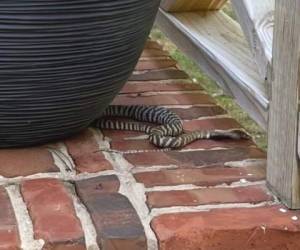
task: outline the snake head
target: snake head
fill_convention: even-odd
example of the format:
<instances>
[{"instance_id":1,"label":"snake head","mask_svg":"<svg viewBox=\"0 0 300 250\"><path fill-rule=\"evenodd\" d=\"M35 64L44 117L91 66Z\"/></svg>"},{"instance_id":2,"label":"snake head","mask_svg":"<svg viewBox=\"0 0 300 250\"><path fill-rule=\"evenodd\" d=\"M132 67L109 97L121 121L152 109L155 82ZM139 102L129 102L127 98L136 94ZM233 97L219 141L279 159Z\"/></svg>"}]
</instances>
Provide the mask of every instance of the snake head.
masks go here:
<instances>
[{"instance_id":1,"label":"snake head","mask_svg":"<svg viewBox=\"0 0 300 250\"><path fill-rule=\"evenodd\" d=\"M252 138L251 136L246 130L242 129L232 129L227 131L231 134L233 140L234 139L242 139L251 140Z\"/></svg>"}]
</instances>

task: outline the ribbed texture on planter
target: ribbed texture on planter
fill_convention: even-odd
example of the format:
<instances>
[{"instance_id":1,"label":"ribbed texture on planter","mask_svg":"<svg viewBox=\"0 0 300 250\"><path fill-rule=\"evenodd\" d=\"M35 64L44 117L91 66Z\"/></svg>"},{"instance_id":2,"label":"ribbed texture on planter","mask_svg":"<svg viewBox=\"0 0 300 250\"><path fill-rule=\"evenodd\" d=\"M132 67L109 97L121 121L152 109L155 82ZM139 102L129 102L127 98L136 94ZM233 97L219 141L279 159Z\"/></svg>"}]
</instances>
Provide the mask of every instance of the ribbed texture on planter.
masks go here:
<instances>
[{"instance_id":1,"label":"ribbed texture on planter","mask_svg":"<svg viewBox=\"0 0 300 250\"><path fill-rule=\"evenodd\" d=\"M0 0L0 7L0 147L23 146L46 142L70 135L86 127L97 117L102 113L122 87L132 72L142 50L158 9L159 0L53 0L49 1L39 0Z\"/></svg>"}]
</instances>

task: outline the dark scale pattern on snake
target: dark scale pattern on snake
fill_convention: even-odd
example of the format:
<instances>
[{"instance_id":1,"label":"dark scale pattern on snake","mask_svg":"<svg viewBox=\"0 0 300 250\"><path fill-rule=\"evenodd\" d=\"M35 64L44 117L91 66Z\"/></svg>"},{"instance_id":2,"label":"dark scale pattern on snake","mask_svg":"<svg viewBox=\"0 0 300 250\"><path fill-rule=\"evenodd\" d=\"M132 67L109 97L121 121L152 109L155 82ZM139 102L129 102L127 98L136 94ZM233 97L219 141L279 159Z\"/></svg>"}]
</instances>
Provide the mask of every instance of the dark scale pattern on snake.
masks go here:
<instances>
[{"instance_id":1,"label":"dark scale pattern on snake","mask_svg":"<svg viewBox=\"0 0 300 250\"><path fill-rule=\"evenodd\" d=\"M136 106L110 105L105 111L101 118L95 120L91 125L100 129L123 130L144 132L149 135L149 141L156 146L162 148L173 148L171 149L181 148L197 140L202 139L248 139L252 138L242 129L222 130L199 130L188 133L184 132L182 121L177 114L163 107L151 106ZM135 120L131 122L111 119L112 118L129 118ZM142 122L150 123L154 124L152 125L142 123Z\"/></svg>"}]
</instances>

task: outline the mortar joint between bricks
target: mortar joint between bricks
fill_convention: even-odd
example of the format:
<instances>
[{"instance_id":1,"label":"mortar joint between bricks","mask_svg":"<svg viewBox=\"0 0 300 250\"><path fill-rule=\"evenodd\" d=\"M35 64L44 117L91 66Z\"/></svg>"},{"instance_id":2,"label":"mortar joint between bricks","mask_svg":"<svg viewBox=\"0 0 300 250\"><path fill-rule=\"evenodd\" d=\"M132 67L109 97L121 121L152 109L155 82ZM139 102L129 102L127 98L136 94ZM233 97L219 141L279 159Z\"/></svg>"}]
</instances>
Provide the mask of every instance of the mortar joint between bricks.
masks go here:
<instances>
[{"instance_id":1,"label":"mortar joint between bricks","mask_svg":"<svg viewBox=\"0 0 300 250\"><path fill-rule=\"evenodd\" d=\"M65 176L66 179L76 175L76 172L75 165L71 156L69 155L68 150L65 144L63 143L59 143L52 147L48 148L48 149L51 153L54 160L55 165L57 166L63 176Z\"/></svg>"},{"instance_id":2,"label":"mortar joint between bricks","mask_svg":"<svg viewBox=\"0 0 300 250\"><path fill-rule=\"evenodd\" d=\"M259 203L255 204L247 203L231 203L227 204L209 205L189 206L176 206L164 208L155 208L151 210L150 216L152 219L161 215L167 214L182 213L206 212L207 212L214 209L221 209L232 208L230 209L237 208L254 208L268 206L278 205L281 203L277 201L267 201Z\"/></svg>"},{"instance_id":3,"label":"mortar joint between bricks","mask_svg":"<svg viewBox=\"0 0 300 250\"><path fill-rule=\"evenodd\" d=\"M93 223L90 215L85 206L77 195L76 190L73 184L69 182L64 182L64 185L68 191L71 197L74 207L76 214L76 215L80 221L84 234L85 242L87 249L96 250L100 250L100 248L97 243L97 233L95 227Z\"/></svg>"},{"instance_id":4,"label":"mortar joint between bricks","mask_svg":"<svg viewBox=\"0 0 300 250\"><path fill-rule=\"evenodd\" d=\"M50 178L59 179L63 180L64 178L60 172L56 172L58 173L40 173L27 176L21 176L10 178L3 178L5 177L0 178L0 186L4 186L17 185L23 182L23 181L37 179L41 179Z\"/></svg>"},{"instance_id":5,"label":"mortar joint between bricks","mask_svg":"<svg viewBox=\"0 0 300 250\"><path fill-rule=\"evenodd\" d=\"M151 222L150 212L146 203L146 198L145 189L143 184L137 183L131 172L130 172L133 166L127 162L121 154L117 153L107 153L107 159L111 162L115 169L120 182L120 188L119 192L128 198L131 203L136 211L141 221L144 228L147 240L148 250L158 250L158 242L155 234L152 229L150 224Z\"/></svg>"},{"instance_id":6,"label":"mortar joint between bricks","mask_svg":"<svg viewBox=\"0 0 300 250\"><path fill-rule=\"evenodd\" d=\"M11 185L6 187L6 190L9 196L12 205L14 210L14 212L18 225L19 234L21 242L21 246L22 250L42 250L43 247L45 243L43 239L35 239L34 237L34 233L33 224L31 219L26 205L24 201L20 190L20 186L18 185Z\"/></svg>"},{"instance_id":7,"label":"mortar joint between bricks","mask_svg":"<svg viewBox=\"0 0 300 250\"><path fill-rule=\"evenodd\" d=\"M265 181L255 181L251 182L249 181L245 183L238 182L234 182L230 184L226 184L226 183L213 186L199 186L192 184L173 185L171 186L158 186L145 188L145 191L147 192L151 192L170 191L184 191L200 189L205 189L210 188L208 189L226 188L230 189L231 188L243 187L247 187L259 185L264 185L265 183Z\"/></svg>"},{"instance_id":8,"label":"mortar joint between bricks","mask_svg":"<svg viewBox=\"0 0 300 250\"><path fill-rule=\"evenodd\" d=\"M156 237L150 225L151 221L150 222L149 212L148 208L146 204L146 197L143 185L137 183L133 176L130 172L133 166L130 165L123 157L122 153L108 152L103 152L105 157L112 165L120 182L120 186L119 193L127 197L133 206L139 217L141 221L144 228L147 240L148 250L158 250L158 242ZM96 140L98 144L100 151L103 147L103 137L99 136L99 132L102 134L99 130L97 133ZM110 149L110 143L109 146L107 149Z\"/></svg>"}]
</instances>

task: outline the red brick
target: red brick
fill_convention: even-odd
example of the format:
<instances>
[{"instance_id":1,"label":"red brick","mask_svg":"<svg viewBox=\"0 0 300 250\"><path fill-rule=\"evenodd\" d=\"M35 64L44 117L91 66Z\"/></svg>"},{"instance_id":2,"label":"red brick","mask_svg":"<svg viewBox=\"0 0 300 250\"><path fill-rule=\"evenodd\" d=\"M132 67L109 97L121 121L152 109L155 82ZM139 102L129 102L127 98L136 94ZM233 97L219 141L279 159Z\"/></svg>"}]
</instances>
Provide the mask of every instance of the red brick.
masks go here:
<instances>
[{"instance_id":1,"label":"red brick","mask_svg":"<svg viewBox=\"0 0 300 250\"><path fill-rule=\"evenodd\" d=\"M46 148L40 147L34 147L36 148L18 149L6 149L0 150L0 175L6 177L10 178L20 176L26 176L35 174L40 173L54 172L58 172L59 170L55 165L51 154Z\"/></svg>"},{"instance_id":2,"label":"red brick","mask_svg":"<svg viewBox=\"0 0 300 250\"><path fill-rule=\"evenodd\" d=\"M85 130L85 131L71 138L66 140L65 143L68 149L68 151L72 158L76 166L76 170L80 173L86 172L91 173L107 170L111 170L112 166L109 161L105 158L104 154L100 150L98 144L91 130Z\"/></svg>"},{"instance_id":3,"label":"red brick","mask_svg":"<svg viewBox=\"0 0 300 250\"><path fill-rule=\"evenodd\" d=\"M187 166L189 167L193 166L195 167L211 165L222 165L227 162L234 161L239 161L252 158L253 159L264 158L266 157L265 153L261 150L257 148L232 148L234 149L220 150L213 150L185 151L151 152L133 153L124 155L127 160L131 163L136 166L142 166L165 165L171 165L171 164L183 167Z\"/></svg>"},{"instance_id":4,"label":"red brick","mask_svg":"<svg viewBox=\"0 0 300 250\"><path fill-rule=\"evenodd\" d=\"M247 159L265 158L266 156L265 152L257 148L235 148L231 149L223 150L193 151L179 152L174 151L166 152L171 158L175 159L183 165L203 166L208 165L222 165L227 162L232 161L239 161Z\"/></svg>"},{"instance_id":5,"label":"red brick","mask_svg":"<svg viewBox=\"0 0 300 250\"><path fill-rule=\"evenodd\" d=\"M113 102L114 105L183 105L206 104L214 104L214 100L209 96L205 94L199 93L186 93L184 94L161 94L157 95L141 96L131 95L133 96L125 95L119 95Z\"/></svg>"},{"instance_id":6,"label":"red brick","mask_svg":"<svg viewBox=\"0 0 300 250\"><path fill-rule=\"evenodd\" d=\"M12 205L11 206L10 200L4 188L0 186L0 241L0 250L15 250L20 249L20 240L18 230L17 222L14 213Z\"/></svg>"},{"instance_id":7,"label":"red brick","mask_svg":"<svg viewBox=\"0 0 300 250\"><path fill-rule=\"evenodd\" d=\"M113 140L111 143L111 148L114 150L122 151L139 150L157 150L158 148L153 145L147 140L122 140L116 141L118 140Z\"/></svg>"},{"instance_id":8,"label":"red brick","mask_svg":"<svg viewBox=\"0 0 300 250\"><path fill-rule=\"evenodd\" d=\"M175 91L184 91L201 90L201 87L198 85L190 83L165 83L157 81L155 82L135 82L127 83L121 91L120 93L125 94L143 93L150 92L156 92Z\"/></svg>"},{"instance_id":9,"label":"red brick","mask_svg":"<svg viewBox=\"0 0 300 250\"><path fill-rule=\"evenodd\" d=\"M145 48L147 49L144 49L142 53L141 58L158 57L165 57L169 56L169 53L165 51L164 51L161 49L149 48Z\"/></svg>"},{"instance_id":10,"label":"red brick","mask_svg":"<svg viewBox=\"0 0 300 250\"><path fill-rule=\"evenodd\" d=\"M273 200L272 196L266 193L266 188L263 186L250 186L246 187L224 188L206 188L190 190L170 191L151 192L147 193L147 203L150 208L157 208L177 206L191 206L204 205L215 204L238 203L250 203L254 204L266 201L271 201Z\"/></svg>"},{"instance_id":11,"label":"red brick","mask_svg":"<svg viewBox=\"0 0 300 250\"><path fill-rule=\"evenodd\" d=\"M89 211L97 232L97 241L102 250L115 250L119 249L126 250L146 250L147 248L146 238L144 230L139 218L135 210L126 197L117 193L100 193L97 195L89 195L87 191L81 190L84 186L77 186L78 195Z\"/></svg>"},{"instance_id":12,"label":"red brick","mask_svg":"<svg viewBox=\"0 0 300 250\"><path fill-rule=\"evenodd\" d=\"M180 165L180 161L176 159L169 156L166 152L162 152L158 151L159 152L147 152L135 153L125 154L124 156L127 161L137 167L139 166L143 166L148 167L146 166L161 165Z\"/></svg>"},{"instance_id":13,"label":"red brick","mask_svg":"<svg viewBox=\"0 0 300 250\"><path fill-rule=\"evenodd\" d=\"M134 72L130 78L129 81L147 81L164 80L177 79L179 80L184 79L188 79L188 75L184 72L177 69L163 69L161 70L156 70L141 72Z\"/></svg>"},{"instance_id":14,"label":"red brick","mask_svg":"<svg viewBox=\"0 0 300 250\"><path fill-rule=\"evenodd\" d=\"M241 128L241 125L235 120L231 118L218 118L214 119L194 120L184 122L184 129L187 131L194 131L204 129L210 130L217 129L222 129L224 130L237 128Z\"/></svg>"},{"instance_id":15,"label":"red brick","mask_svg":"<svg viewBox=\"0 0 300 250\"><path fill-rule=\"evenodd\" d=\"M78 193L83 197L86 197L94 195L98 195L102 193L114 193L118 192L120 185L120 183L116 175L111 175L109 176L101 176L82 180L76 181L75 184L77 192Z\"/></svg>"},{"instance_id":16,"label":"red brick","mask_svg":"<svg viewBox=\"0 0 300 250\"><path fill-rule=\"evenodd\" d=\"M197 119L201 117L206 117L211 116L222 115L226 114L226 111L220 107L219 106L215 106L199 107L195 106L197 107L185 108L171 108L169 109L179 115L179 117L183 120L190 120Z\"/></svg>"},{"instance_id":17,"label":"red brick","mask_svg":"<svg viewBox=\"0 0 300 250\"><path fill-rule=\"evenodd\" d=\"M171 59L160 59L158 60L140 60L137 65L136 64L135 70L140 71L147 70L151 70L168 68L175 67L177 63L177 62Z\"/></svg>"},{"instance_id":18,"label":"red brick","mask_svg":"<svg viewBox=\"0 0 300 250\"><path fill-rule=\"evenodd\" d=\"M56 249L81 250L85 249L84 236L80 222L76 215L71 198L64 186L61 182L55 179L38 179L26 181L21 185L21 191L25 202L28 208L30 216L33 222L34 230L34 235L36 239L44 239L46 243L44 249Z\"/></svg>"},{"instance_id":19,"label":"red brick","mask_svg":"<svg viewBox=\"0 0 300 250\"><path fill-rule=\"evenodd\" d=\"M241 250L281 250L285 249L292 250L296 250L300 249L300 220L294 221L290 218L295 215L300 217L300 211L290 211L283 213L279 211L279 206L274 206L270 207L250 208L223 209L211 210L206 212L173 214L159 216L153 220L152 225L159 241L160 250L201 250Z\"/></svg>"},{"instance_id":20,"label":"red brick","mask_svg":"<svg viewBox=\"0 0 300 250\"><path fill-rule=\"evenodd\" d=\"M114 130L102 130L102 134L103 133L105 137L107 137L113 140L122 140L128 138L130 138L138 136L145 135L145 133L132 131L128 131Z\"/></svg>"},{"instance_id":21,"label":"red brick","mask_svg":"<svg viewBox=\"0 0 300 250\"><path fill-rule=\"evenodd\" d=\"M199 186L212 186L224 184L230 184L239 181L240 179L244 179L248 181L257 181L265 179L265 167L243 167L238 168L220 167L187 168L183 169L171 169L152 172L142 172L134 174L135 177L138 182L143 183L146 187L163 186L167 186L189 184L193 184Z\"/></svg>"},{"instance_id":22,"label":"red brick","mask_svg":"<svg viewBox=\"0 0 300 250\"><path fill-rule=\"evenodd\" d=\"M250 146L254 147L255 145L255 143L251 140L233 140L227 139L229 140L198 140L186 146L185 149L203 149L222 148L235 148L250 147Z\"/></svg>"},{"instance_id":23,"label":"red brick","mask_svg":"<svg viewBox=\"0 0 300 250\"><path fill-rule=\"evenodd\" d=\"M198 140L184 147L184 149L204 149L223 148L227 148L246 147L253 146L255 145L253 141L249 140L216 140L218 141L210 140ZM111 144L111 148L115 150L123 151L138 150L159 150L159 148L158 148L152 144L147 140L138 140L140 139L132 140L118 140L118 138L113 136L114 140L112 140Z\"/></svg>"}]
</instances>

